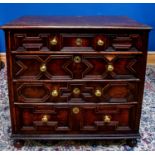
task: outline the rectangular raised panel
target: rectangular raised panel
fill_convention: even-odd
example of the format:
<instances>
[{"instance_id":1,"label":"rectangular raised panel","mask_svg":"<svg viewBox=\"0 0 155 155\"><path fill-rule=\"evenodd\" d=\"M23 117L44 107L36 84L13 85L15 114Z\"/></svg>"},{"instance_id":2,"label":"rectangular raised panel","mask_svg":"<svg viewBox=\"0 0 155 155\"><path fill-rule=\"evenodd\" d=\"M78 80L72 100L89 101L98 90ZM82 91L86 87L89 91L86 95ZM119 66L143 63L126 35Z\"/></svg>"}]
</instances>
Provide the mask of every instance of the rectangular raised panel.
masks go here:
<instances>
[{"instance_id":1,"label":"rectangular raised panel","mask_svg":"<svg viewBox=\"0 0 155 155\"><path fill-rule=\"evenodd\" d=\"M14 33L12 37L13 38L12 43L13 43L12 48L12 50L21 51L47 51L54 50L52 51L59 50L60 50L61 46L61 36L57 34L46 33L41 33L29 31L28 32L22 33ZM57 43L57 44L52 46L51 44L51 40L53 40L55 38L60 41L58 42Z\"/></svg>"},{"instance_id":2,"label":"rectangular raised panel","mask_svg":"<svg viewBox=\"0 0 155 155\"><path fill-rule=\"evenodd\" d=\"M94 80L111 79L132 79L141 78L141 74L139 68L141 65L140 61L141 63L142 56L132 55L88 55L75 54L71 55L15 55L13 58L13 69L14 79L21 79L25 80L29 79L34 80L57 80L84 79ZM41 68L42 65L45 65L46 68L45 71L42 71ZM109 65L113 66L112 70L108 70ZM75 62L77 58L79 58L79 62Z\"/></svg>"},{"instance_id":3,"label":"rectangular raised panel","mask_svg":"<svg viewBox=\"0 0 155 155\"><path fill-rule=\"evenodd\" d=\"M59 103L59 102L68 104L69 103L87 103L85 102L94 103L101 103L99 102L108 103L106 102L113 103L135 102L139 100L138 99L137 92L138 94L138 86L139 84L135 82L82 82L84 83L78 82L72 82L68 83L62 82L34 83L31 83L28 82L24 83L15 83L14 86L15 98L15 102L35 103L48 102ZM96 92L98 89L101 93L101 95L97 97ZM54 93L52 92L56 92L56 96L52 94ZM75 92L77 88L79 92Z\"/></svg>"},{"instance_id":4,"label":"rectangular raised panel","mask_svg":"<svg viewBox=\"0 0 155 155\"><path fill-rule=\"evenodd\" d=\"M56 132L58 133L60 132L65 133L70 131L72 127L71 126L71 120L70 113L70 109L66 107L59 107L41 106L37 107L29 106L20 106L16 107L16 119L18 123L18 129L17 129L19 133L31 133L35 134L40 133L52 133ZM47 117L47 122L44 122L42 118Z\"/></svg>"},{"instance_id":5,"label":"rectangular raised panel","mask_svg":"<svg viewBox=\"0 0 155 155\"><path fill-rule=\"evenodd\" d=\"M95 132L101 133L105 132L108 133L117 132L124 131L122 132L128 131L132 131L134 128L135 107L134 105L114 105L112 106L108 105L106 106L99 106L95 107L91 106L83 106L81 116L82 120L80 128L80 130L84 132L84 133ZM107 124L105 121L105 117L109 117L110 119L110 120ZM132 123L131 121L132 119Z\"/></svg>"}]
</instances>

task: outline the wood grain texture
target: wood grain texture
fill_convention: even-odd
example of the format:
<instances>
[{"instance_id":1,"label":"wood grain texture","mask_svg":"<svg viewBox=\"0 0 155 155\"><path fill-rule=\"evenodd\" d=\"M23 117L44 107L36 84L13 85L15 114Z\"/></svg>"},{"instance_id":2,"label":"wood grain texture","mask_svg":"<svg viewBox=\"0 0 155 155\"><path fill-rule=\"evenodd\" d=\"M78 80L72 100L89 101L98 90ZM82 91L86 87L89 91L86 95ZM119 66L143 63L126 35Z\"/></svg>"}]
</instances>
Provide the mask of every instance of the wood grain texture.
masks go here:
<instances>
[{"instance_id":1,"label":"wood grain texture","mask_svg":"<svg viewBox=\"0 0 155 155\"><path fill-rule=\"evenodd\" d=\"M139 127L143 97L145 74L147 56L148 34L150 27L140 24L126 17L99 17L23 17L9 24L2 27L5 31L6 36L7 54L8 78L9 95L12 126L12 134L14 139L44 139L49 135L48 139L91 139L108 139L135 138L139 137Z\"/></svg>"},{"instance_id":2,"label":"wood grain texture","mask_svg":"<svg viewBox=\"0 0 155 155\"><path fill-rule=\"evenodd\" d=\"M72 82L68 83L64 82L60 82L40 83L42 82L34 83L25 82L23 83L18 83L18 82L14 84L14 90L15 96L14 100L15 102L36 103L44 103L48 102L55 103L61 103L72 104L76 103L80 104L91 103L108 103L106 102L113 103L135 102L137 101L138 102L137 96L138 90L138 86L139 86L137 82L84 82ZM96 97L95 93L96 89L101 91L101 93L100 97ZM57 90L58 94L56 97L53 97L51 93L52 93L53 90ZM77 88L81 91L77 94L74 93L74 89L78 89Z\"/></svg>"},{"instance_id":3,"label":"wood grain texture","mask_svg":"<svg viewBox=\"0 0 155 155\"><path fill-rule=\"evenodd\" d=\"M26 31L19 30L21 31L17 30L11 35L12 41L12 51L16 51L20 52L27 51L42 51L46 52L53 51L63 51L63 52L67 51L74 52L72 51L78 52L80 51L93 52L97 51L100 52L104 51L109 52L119 51L124 52L122 51L129 52L141 52L143 43L142 40L142 34L139 32L132 32L134 31L125 32L109 31L109 32L104 30L100 31L96 30L96 32L95 33L89 32L88 34L88 30L83 33L78 32L74 33L71 31L67 33L63 32L63 30L60 30L59 33L51 32L50 34L48 30L43 30L39 32L35 30L24 30ZM55 43L54 44L51 42L55 41Z\"/></svg>"},{"instance_id":4,"label":"wood grain texture","mask_svg":"<svg viewBox=\"0 0 155 155\"><path fill-rule=\"evenodd\" d=\"M107 134L114 133L132 132L133 129L134 131L134 125L132 121L134 121L134 117L135 105L113 105L113 107L109 105L99 106L89 105L85 106L85 105L72 106L68 105L50 106L23 106L21 105L16 107L17 113L18 129L17 128L18 133L29 134L47 134L45 133L54 134L65 134L69 133L73 135L76 133L83 134L96 133L100 134L107 133ZM104 120L104 116L107 115L111 117L111 122L109 123L105 123ZM48 118L48 122L42 122L42 119L45 114ZM74 114L73 109L79 107L79 113L75 113Z\"/></svg>"},{"instance_id":5,"label":"wood grain texture","mask_svg":"<svg viewBox=\"0 0 155 155\"><path fill-rule=\"evenodd\" d=\"M154 67L155 63L155 51L148 51L147 61L147 65L153 65ZM6 52L2 52L1 51L0 56L1 61L3 61L5 65L5 67L7 67L6 64ZM29 53L17 52L16 51L12 53L23 54L27 54ZM39 52L33 51L32 50L31 54L35 54ZM64 54L68 54L71 52L64 52ZM132 53L130 54L138 54L138 53L134 52ZM39 53L39 54L44 54L44 52L40 52ZM112 52L112 54L115 54L117 52ZM122 53L125 54L129 54L127 51L126 53ZM105 55L107 52L104 52ZM50 54L52 53L48 53L46 54ZM78 53L80 54L79 51ZM84 53L86 52L81 52ZM142 53L139 53L139 55L140 54Z\"/></svg>"},{"instance_id":6,"label":"wood grain texture","mask_svg":"<svg viewBox=\"0 0 155 155\"><path fill-rule=\"evenodd\" d=\"M40 29L49 28L53 28L60 29L58 28L69 29L67 28L75 29L80 28L85 29L89 28L90 29L101 29L99 28L109 29L151 29L151 27L139 23L125 16L124 17L122 16L25 16L16 20L1 27L3 29L21 29L26 28L24 29L35 28L42 28Z\"/></svg>"},{"instance_id":7,"label":"wood grain texture","mask_svg":"<svg viewBox=\"0 0 155 155\"><path fill-rule=\"evenodd\" d=\"M148 51L147 61L147 65L153 65L154 67L155 63L155 51ZM1 61L3 61L5 65L6 68L6 52L2 52L1 51L0 56ZM21 52L19 53L18 51L18 54L28 54L26 53ZM39 52L39 54L44 54L44 51L43 53ZM134 53L130 53L133 54L135 53L136 55L137 53L134 52ZM37 53L35 52L30 52L33 53ZM126 54L128 54L127 51ZM17 52L12 52L15 53Z\"/></svg>"},{"instance_id":8,"label":"wood grain texture","mask_svg":"<svg viewBox=\"0 0 155 155\"><path fill-rule=\"evenodd\" d=\"M65 79L63 80L80 79L98 80L109 79L120 79L139 78L140 73L138 68L139 68L141 64L139 64L137 60L141 59L142 58L141 54L140 56L136 55L129 55L131 56L120 54L122 55L91 55L85 54L87 55L81 54L70 54L66 55L63 54L59 55L15 55L13 63L14 67L14 79L18 79L45 80L54 80ZM46 71L42 72L40 71L40 67L41 67L43 63L46 68L47 68ZM108 71L108 66L110 65L114 66L112 71ZM78 57L79 59L80 57L80 61L81 62L77 63L73 60Z\"/></svg>"}]
</instances>

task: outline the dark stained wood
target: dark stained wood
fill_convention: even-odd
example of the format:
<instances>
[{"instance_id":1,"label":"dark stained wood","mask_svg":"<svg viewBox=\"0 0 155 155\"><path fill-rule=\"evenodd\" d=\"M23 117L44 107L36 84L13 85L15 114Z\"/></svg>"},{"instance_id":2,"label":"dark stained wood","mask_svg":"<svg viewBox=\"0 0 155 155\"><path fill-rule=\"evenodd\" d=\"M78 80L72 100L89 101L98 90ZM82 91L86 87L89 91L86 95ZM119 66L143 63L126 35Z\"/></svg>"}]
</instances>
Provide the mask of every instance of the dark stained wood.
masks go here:
<instances>
[{"instance_id":1,"label":"dark stained wood","mask_svg":"<svg viewBox=\"0 0 155 155\"><path fill-rule=\"evenodd\" d=\"M133 138L134 139L127 139L127 141L126 141L129 146L131 147L135 147L137 144L137 139Z\"/></svg>"},{"instance_id":2,"label":"dark stained wood","mask_svg":"<svg viewBox=\"0 0 155 155\"><path fill-rule=\"evenodd\" d=\"M21 106L23 105L16 106L16 114L17 112L16 118L18 122L18 126L17 131L18 133L31 134L47 134L45 133L54 134L62 134L66 133L75 134L75 133L84 134L94 133L98 132L98 134L102 134L107 133L107 134L114 133L124 133L131 132L135 129L134 126L133 122L130 121L131 119L134 120L134 116L132 114L134 113L135 109L135 105L131 105L130 104L126 105L115 105L111 106L109 105L99 106L89 105L85 106L77 105L69 105L47 106ZM107 115L111 117L111 122L107 123L104 122L104 116ZM48 119L47 123L42 122L42 117L47 114ZM79 108L79 113L74 113L73 111L74 107Z\"/></svg>"},{"instance_id":3,"label":"dark stained wood","mask_svg":"<svg viewBox=\"0 0 155 155\"><path fill-rule=\"evenodd\" d=\"M139 62L139 59L142 59L142 55L122 55L124 54L118 55L98 55L92 54L94 55L86 54L87 55L81 54L70 54L64 55L66 54L56 55L41 55L37 54L39 55L15 55L13 63L14 69L13 67L14 79L18 79L43 80L57 80L62 79L66 80L73 79L86 79L93 80L114 79L129 79L129 78L133 79L140 78L139 74L141 74L139 69L141 65ZM43 63L47 68L46 72L42 72L41 73L40 68ZM114 70L112 71L107 71L107 68L109 64L113 64ZM79 63L75 63L73 59L77 57L76 56L80 56L81 62Z\"/></svg>"},{"instance_id":4,"label":"dark stained wood","mask_svg":"<svg viewBox=\"0 0 155 155\"><path fill-rule=\"evenodd\" d=\"M46 30L42 30L42 31L38 33L38 31L34 30L25 30L24 32L20 30L21 31L17 30L15 32L11 34L12 42L12 50L20 52L25 51L42 51L46 52L51 51L69 51L71 52L76 51L74 52L82 51L95 52L95 51L99 52L104 51L108 52L121 51L131 51L138 52L142 50L142 45L143 43L142 36L141 32L136 31L136 32L131 31L127 32L115 31L98 31L97 29L95 33L85 31L84 33L78 32L74 33L70 32L66 33L61 30L57 33L53 32L49 33L50 32ZM54 38L57 42L56 45L52 45L51 42ZM102 41L104 45L98 45L98 41Z\"/></svg>"},{"instance_id":5,"label":"dark stained wood","mask_svg":"<svg viewBox=\"0 0 155 155\"><path fill-rule=\"evenodd\" d=\"M13 144L14 146L15 147L20 150L24 145L24 141L22 140L15 140Z\"/></svg>"},{"instance_id":6,"label":"dark stained wood","mask_svg":"<svg viewBox=\"0 0 155 155\"><path fill-rule=\"evenodd\" d=\"M62 28L66 29L64 28L71 29L70 28L74 29L79 28L85 29L86 28L99 29L97 28L112 29L110 28L117 29L150 29L150 27L143 24L141 24L125 16L25 16L13 21L1 27L4 29L11 29L36 28L55 28L57 29Z\"/></svg>"},{"instance_id":7,"label":"dark stained wood","mask_svg":"<svg viewBox=\"0 0 155 155\"><path fill-rule=\"evenodd\" d=\"M14 97L15 102L36 103L42 103L48 102L59 103L82 103L84 104L88 102L89 103L93 103L91 102L98 103L108 103L106 102L113 103L136 102L138 102L137 97L138 90L138 86L139 86L137 82L85 82L75 82L69 83L61 82L40 83L42 82L36 83L29 82L19 83L18 82L14 84L14 88L15 98ZM53 90L57 90L58 92L58 96L54 97L50 94ZM77 95L76 96L73 92L75 88L79 88L81 92ZM95 96L95 92L97 89L101 91L101 95L102 96L98 97Z\"/></svg>"},{"instance_id":8,"label":"dark stained wood","mask_svg":"<svg viewBox=\"0 0 155 155\"><path fill-rule=\"evenodd\" d=\"M124 139L133 139L137 138L138 139L140 138L140 134L138 133L131 133L125 134L127 133L117 134L106 134L108 133L104 134L78 134L74 133L76 134L12 134L11 138L15 140L17 139L26 140L28 139L33 140L31 139L38 140L107 140L114 139L112 140L119 139L117 140Z\"/></svg>"},{"instance_id":9,"label":"dark stained wood","mask_svg":"<svg viewBox=\"0 0 155 155\"><path fill-rule=\"evenodd\" d=\"M12 129L12 138L16 140L23 139L77 139L131 139L128 142L129 145L135 145L135 139L139 137L139 127L143 97L146 64L149 26L138 23L126 17L107 17L103 16L91 17L23 17L1 27L5 30L7 51L8 85L11 117ZM45 71L41 71L42 64L46 67ZM105 115L111 122L105 122ZM112 70L108 70L108 65L112 65ZM56 96L53 96L53 90L56 90ZM21 143L15 143L17 147ZM77 56L79 61L77 63Z\"/></svg>"}]
</instances>

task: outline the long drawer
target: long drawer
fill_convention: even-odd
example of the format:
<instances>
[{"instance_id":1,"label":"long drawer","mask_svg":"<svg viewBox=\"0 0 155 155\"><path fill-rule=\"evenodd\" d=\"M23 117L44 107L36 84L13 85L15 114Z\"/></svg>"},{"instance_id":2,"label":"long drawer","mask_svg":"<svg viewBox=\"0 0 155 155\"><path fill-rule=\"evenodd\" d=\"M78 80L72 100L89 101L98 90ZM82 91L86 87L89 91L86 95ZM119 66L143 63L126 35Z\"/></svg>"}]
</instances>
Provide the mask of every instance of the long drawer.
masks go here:
<instances>
[{"instance_id":1,"label":"long drawer","mask_svg":"<svg viewBox=\"0 0 155 155\"><path fill-rule=\"evenodd\" d=\"M30 82L26 81L28 82L15 82L14 85L14 102L33 103L49 102L58 103L67 103L65 104L73 103L94 103L92 102L99 103L117 103L132 102L136 102L138 97L138 89L139 83L137 82L120 82L116 81L110 82L39 82L35 83L30 81Z\"/></svg>"},{"instance_id":2,"label":"long drawer","mask_svg":"<svg viewBox=\"0 0 155 155\"><path fill-rule=\"evenodd\" d=\"M70 54L62 55L64 54L56 55L58 54L55 54L51 55L14 55L13 58L13 79L30 80L64 80L79 79L92 80L115 79L140 79L142 75L140 68L142 63L143 57L142 55L126 55L120 54L116 55L110 54L101 55L95 54Z\"/></svg>"},{"instance_id":3,"label":"long drawer","mask_svg":"<svg viewBox=\"0 0 155 155\"><path fill-rule=\"evenodd\" d=\"M72 134L76 133L80 134L81 133L89 134L90 133L99 133L97 134L104 133L121 133L128 132L128 133L136 131L134 127L135 123L136 105L108 105L100 106L86 105L79 106L81 105L67 106L63 105L55 106L39 106L21 105L17 105L15 108L16 116L15 121L16 119L16 132L20 133L39 134L43 134L48 133L52 134L57 133L61 134L66 133Z\"/></svg>"},{"instance_id":4,"label":"long drawer","mask_svg":"<svg viewBox=\"0 0 155 155\"><path fill-rule=\"evenodd\" d=\"M142 34L138 33L134 33L130 32L125 34L120 32L110 32L110 33L98 31L96 30L95 33L72 33L74 32L68 33L53 33L49 31L42 31L38 32L37 30L30 31L26 30L28 31L22 32L18 31L11 34L12 36L12 48L11 50L24 52L25 51L59 51L61 50L62 52L66 50L70 51L75 50L80 51L78 50L93 51L110 51L108 52L115 51L141 51L142 49L143 42L142 38Z\"/></svg>"}]
</instances>

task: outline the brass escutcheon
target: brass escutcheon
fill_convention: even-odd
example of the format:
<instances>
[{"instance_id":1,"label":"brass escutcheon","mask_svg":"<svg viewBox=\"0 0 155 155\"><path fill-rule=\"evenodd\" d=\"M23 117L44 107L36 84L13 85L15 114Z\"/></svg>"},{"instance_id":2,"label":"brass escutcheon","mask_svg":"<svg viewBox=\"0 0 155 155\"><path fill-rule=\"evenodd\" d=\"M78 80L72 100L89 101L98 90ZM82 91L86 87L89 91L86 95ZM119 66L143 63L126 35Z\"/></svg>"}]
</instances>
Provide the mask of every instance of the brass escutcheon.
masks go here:
<instances>
[{"instance_id":1,"label":"brass escutcheon","mask_svg":"<svg viewBox=\"0 0 155 155\"><path fill-rule=\"evenodd\" d=\"M80 63L81 61L81 57L79 56L75 56L74 59L75 64L76 63Z\"/></svg>"},{"instance_id":2,"label":"brass escutcheon","mask_svg":"<svg viewBox=\"0 0 155 155\"><path fill-rule=\"evenodd\" d=\"M74 107L72 110L74 114L78 114L80 110L79 109L78 107Z\"/></svg>"},{"instance_id":3,"label":"brass escutcheon","mask_svg":"<svg viewBox=\"0 0 155 155\"><path fill-rule=\"evenodd\" d=\"M74 94L76 95L80 94L80 89L78 88L74 88L73 91Z\"/></svg>"}]
</instances>

